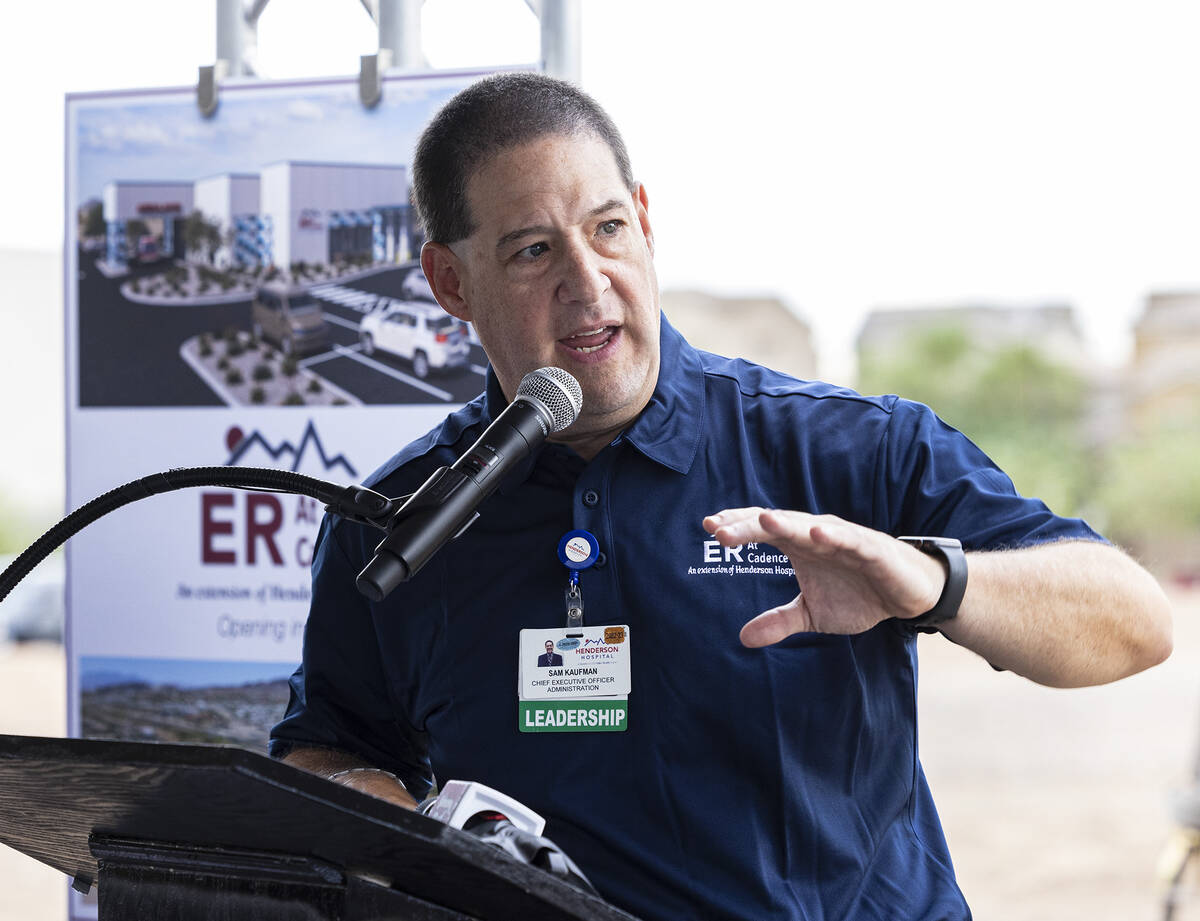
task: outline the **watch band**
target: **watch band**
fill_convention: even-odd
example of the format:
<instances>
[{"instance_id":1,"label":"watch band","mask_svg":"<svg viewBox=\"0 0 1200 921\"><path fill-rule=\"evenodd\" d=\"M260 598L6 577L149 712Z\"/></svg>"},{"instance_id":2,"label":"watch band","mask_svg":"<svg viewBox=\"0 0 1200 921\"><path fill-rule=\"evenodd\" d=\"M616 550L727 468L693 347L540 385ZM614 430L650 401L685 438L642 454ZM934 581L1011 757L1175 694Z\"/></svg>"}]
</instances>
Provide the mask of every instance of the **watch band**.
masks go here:
<instances>
[{"instance_id":1,"label":"watch band","mask_svg":"<svg viewBox=\"0 0 1200 921\"><path fill-rule=\"evenodd\" d=\"M896 539L909 544L927 555L938 557L947 568L946 580L941 595L933 608L921 615L904 621L913 628L925 632L937 632L937 626L956 617L965 593L967 582L967 563L960 541L952 538L903 536Z\"/></svg>"}]
</instances>

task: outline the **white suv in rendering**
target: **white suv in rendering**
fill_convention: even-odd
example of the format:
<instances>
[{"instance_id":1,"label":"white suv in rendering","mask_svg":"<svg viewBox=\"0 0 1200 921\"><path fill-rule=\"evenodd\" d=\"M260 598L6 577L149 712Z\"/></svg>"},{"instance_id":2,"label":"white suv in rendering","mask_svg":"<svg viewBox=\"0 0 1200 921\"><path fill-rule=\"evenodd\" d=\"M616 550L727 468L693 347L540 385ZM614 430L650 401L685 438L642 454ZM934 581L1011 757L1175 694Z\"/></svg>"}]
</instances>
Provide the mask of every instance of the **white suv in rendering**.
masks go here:
<instances>
[{"instance_id":1,"label":"white suv in rendering","mask_svg":"<svg viewBox=\"0 0 1200 921\"><path fill-rule=\"evenodd\" d=\"M470 347L466 325L461 321L449 315L429 296L428 300L421 297L422 293L405 285L405 291L413 300L384 300L382 306L365 315L360 322L359 333L364 352L369 355L379 349L411 361L414 374L419 378L426 378L431 371L463 366L468 362Z\"/></svg>"}]
</instances>

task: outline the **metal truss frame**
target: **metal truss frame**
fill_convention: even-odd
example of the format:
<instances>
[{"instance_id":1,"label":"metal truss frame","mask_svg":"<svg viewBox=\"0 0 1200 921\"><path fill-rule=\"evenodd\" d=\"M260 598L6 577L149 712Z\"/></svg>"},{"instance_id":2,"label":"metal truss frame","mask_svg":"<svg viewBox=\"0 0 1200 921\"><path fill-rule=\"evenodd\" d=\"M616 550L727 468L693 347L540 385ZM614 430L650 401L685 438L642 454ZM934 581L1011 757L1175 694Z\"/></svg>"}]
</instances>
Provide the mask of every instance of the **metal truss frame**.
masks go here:
<instances>
[{"instance_id":1,"label":"metal truss frame","mask_svg":"<svg viewBox=\"0 0 1200 921\"><path fill-rule=\"evenodd\" d=\"M417 70L429 69L422 51L420 15L424 0L359 0L377 26L379 39L377 53L361 56L359 78L360 101L368 108L377 105L382 96L384 73L390 69ZM200 66L197 88L197 104L204 116L212 116L219 103L219 83L227 77L257 77L256 62L258 21L270 0L217 0L217 59L214 65ZM541 66L546 73L578 83L581 75L581 0L524 0L539 20L541 37Z\"/></svg>"}]
</instances>

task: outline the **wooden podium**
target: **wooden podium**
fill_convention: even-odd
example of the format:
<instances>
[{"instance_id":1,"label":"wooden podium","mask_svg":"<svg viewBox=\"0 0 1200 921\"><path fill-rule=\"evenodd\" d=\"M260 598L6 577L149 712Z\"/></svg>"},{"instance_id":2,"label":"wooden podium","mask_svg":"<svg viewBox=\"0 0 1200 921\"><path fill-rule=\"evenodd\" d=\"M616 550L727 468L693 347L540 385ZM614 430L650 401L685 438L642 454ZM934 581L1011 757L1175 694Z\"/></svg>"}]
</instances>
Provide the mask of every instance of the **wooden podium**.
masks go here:
<instances>
[{"instance_id":1,"label":"wooden podium","mask_svg":"<svg viewBox=\"0 0 1200 921\"><path fill-rule=\"evenodd\" d=\"M636 921L632 916L461 831L258 754L235 748L0 735L0 841L68 875L81 892L98 885L99 921L243 921L250 918L266 921L570 921Z\"/></svg>"}]
</instances>

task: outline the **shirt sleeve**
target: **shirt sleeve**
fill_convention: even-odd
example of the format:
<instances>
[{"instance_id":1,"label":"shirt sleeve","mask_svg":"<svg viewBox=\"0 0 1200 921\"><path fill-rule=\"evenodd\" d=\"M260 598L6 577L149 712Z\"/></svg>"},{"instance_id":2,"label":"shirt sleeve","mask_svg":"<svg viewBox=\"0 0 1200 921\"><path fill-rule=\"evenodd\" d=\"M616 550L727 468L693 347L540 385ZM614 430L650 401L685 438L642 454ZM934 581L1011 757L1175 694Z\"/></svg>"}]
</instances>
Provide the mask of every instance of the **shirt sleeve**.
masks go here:
<instances>
[{"instance_id":1,"label":"shirt sleeve","mask_svg":"<svg viewBox=\"0 0 1200 921\"><path fill-rule=\"evenodd\" d=\"M311 607L305 627L302 662L290 679L290 701L283 719L272 729L269 746L271 756L279 758L298 745L332 748L358 755L374 765L395 773L418 801L426 795L432 784L425 734L415 729L390 693L369 603L356 589L355 580L360 568L342 543L349 528L342 520L325 516L314 549Z\"/></svg>"},{"instance_id":2,"label":"shirt sleeve","mask_svg":"<svg viewBox=\"0 0 1200 921\"><path fill-rule=\"evenodd\" d=\"M1104 540L1081 519L1056 516L1040 499L1020 496L1012 482L972 441L941 420L925 405L898 399L893 406L877 459L876 508L882 511L880 529L895 535L932 535L958 538L967 550L1012 549L1065 539Z\"/></svg>"}]
</instances>

